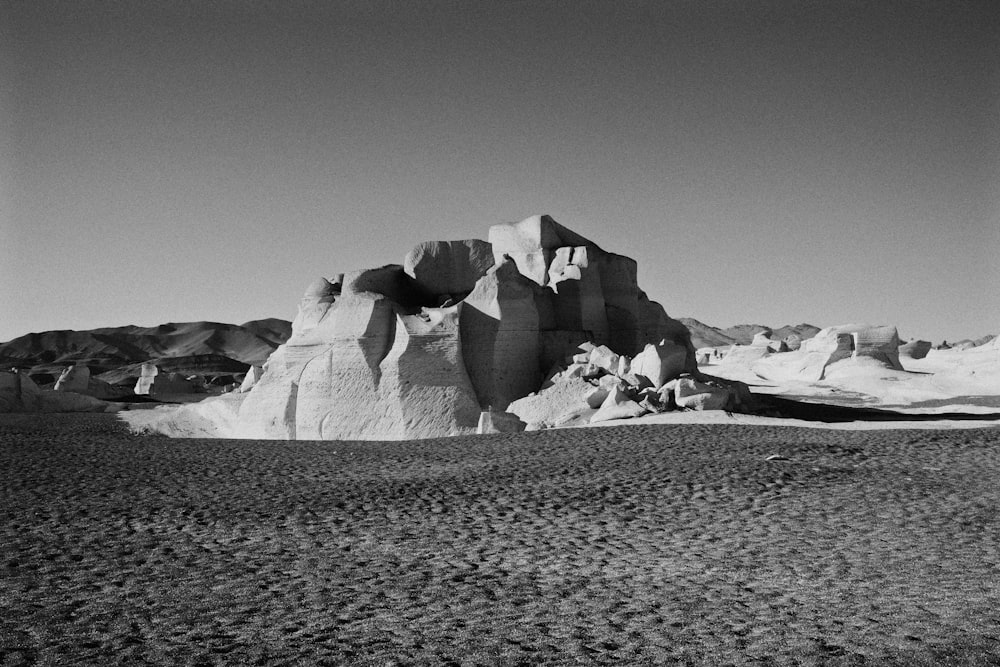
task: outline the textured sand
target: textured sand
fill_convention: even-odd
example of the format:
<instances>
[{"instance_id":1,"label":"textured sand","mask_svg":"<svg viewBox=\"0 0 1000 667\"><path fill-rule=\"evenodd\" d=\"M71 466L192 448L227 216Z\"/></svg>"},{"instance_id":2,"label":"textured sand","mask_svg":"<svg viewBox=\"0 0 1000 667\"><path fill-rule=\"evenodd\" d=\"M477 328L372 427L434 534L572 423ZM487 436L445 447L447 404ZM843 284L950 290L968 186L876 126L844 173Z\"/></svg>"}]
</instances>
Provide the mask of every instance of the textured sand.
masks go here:
<instances>
[{"instance_id":1,"label":"textured sand","mask_svg":"<svg viewBox=\"0 0 1000 667\"><path fill-rule=\"evenodd\" d=\"M639 426L390 443L336 443L187 440L131 436L107 414L0 417L0 664L545 664L996 664L1000 649L1000 430L844 431L737 425Z\"/></svg>"}]
</instances>

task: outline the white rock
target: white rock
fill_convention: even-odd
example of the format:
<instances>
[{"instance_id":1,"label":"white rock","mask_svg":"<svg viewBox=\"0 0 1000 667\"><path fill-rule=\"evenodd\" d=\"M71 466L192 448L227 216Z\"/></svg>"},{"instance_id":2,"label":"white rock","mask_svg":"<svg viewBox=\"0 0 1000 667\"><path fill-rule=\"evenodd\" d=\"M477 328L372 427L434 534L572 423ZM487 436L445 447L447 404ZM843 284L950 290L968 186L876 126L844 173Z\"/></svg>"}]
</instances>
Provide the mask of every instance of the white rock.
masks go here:
<instances>
[{"instance_id":1,"label":"white rock","mask_svg":"<svg viewBox=\"0 0 1000 667\"><path fill-rule=\"evenodd\" d=\"M140 370L140 377L138 378L133 391L137 395L150 395L154 380L160 371L154 363L142 363Z\"/></svg>"},{"instance_id":2,"label":"white rock","mask_svg":"<svg viewBox=\"0 0 1000 667\"><path fill-rule=\"evenodd\" d=\"M556 384L535 394L524 397L512 402L506 410L516 415L530 426L531 424L553 426L558 418L572 411L585 408L587 395L593 391L593 386L587 382L578 378L574 378Z\"/></svg>"},{"instance_id":3,"label":"white rock","mask_svg":"<svg viewBox=\"0 0 1000 667\"><path fill-rule=\"evenodd\" d=\"M504 433L512 433L524 431L526 427L526 423L520 420L516 415L507 412L493 411L483 411L480 416L477 432L479 434Z\"/></svg>"},{"instance_id":4,"label":"white rock","mask_svg":"<svg viewBox=\"0 0 1000 667\"><path fill-rule=\"evenodd\" d=\"M646 378L652 386L658 388L666 382L679 376L686 370L688 352L686 348L671 341L665 340L656 345L647 344L641 353L632 360L631 367L632 374Z\"/></svg>"},{"instance_id":5,"label":"white rock","mask_svg":"<svg viewBox=\"0 0 1000 667\"><path fill-rule=\"evenodd\" d=\"M620 356L605 345L600 345L590 352L590 363L608 373L613 375L617 373Z\"/></svg>"},{"instance_id":6,"label":"white rock","mask_svg":"<svg viewBox=\"0 0 1000 667\"><path fill-rule=\"evenodd\" d=\"M679 407L696 410L720 410L725 408L729 400L730 395L728 390L710 385L691 378L682 378L677 381L674 391L675 402Z\"/></svg>"},{"instance_id":7,"label":"white rock","mask_svg":"<svg viewBox=\"0 0 1000 667\"><path fill-rule=\"evenodd\" d=\"M245 375L238 392L245 393L251 390L257 383L263 375L263 366L252 365Z\"/></svg>"},{"instance_id":8,"label":"white rock","mask_svg":"<svg viewBox=\"0 0 1000 667\"><path fill-rule=\"evenodd\" d=\"M624 419L637 417L647 413L647 409L633 401L624 391L616 387L611 390L598 410L590 419L590 423L596 423L618 419Z\"/></svg>"}]
</instances>

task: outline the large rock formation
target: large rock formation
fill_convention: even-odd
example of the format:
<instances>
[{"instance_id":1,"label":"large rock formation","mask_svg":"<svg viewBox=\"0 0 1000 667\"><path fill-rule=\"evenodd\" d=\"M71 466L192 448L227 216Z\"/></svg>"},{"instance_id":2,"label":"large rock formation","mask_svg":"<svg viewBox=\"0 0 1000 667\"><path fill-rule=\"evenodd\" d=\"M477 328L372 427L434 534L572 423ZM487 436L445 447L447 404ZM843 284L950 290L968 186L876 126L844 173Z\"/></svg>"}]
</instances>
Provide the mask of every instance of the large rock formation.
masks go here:
<instances>
[{"instance_id":1,"label":"large rock formation","mask_svg":"<svg viewBox=\"0 0 1000 667\"><path fill-rule=\"evenodd\" d=\"M421 243L406 256L403 263L315 281L302 297L289 340L273 353L240 407L234 434L240 437L299 439L402 439L473 433L483 428L481 414L488 411L490 424L504 422L503 412L510 403L540 389L543 374L566 362L588 340L616 355L636 356L648 343L669 345L647 353L640 365L643 372L658 376L697 369L689 332L637 287L635 261L609 252L545 216L491 226L488 243L478 240Z\"/></svg>"}]
</instances>

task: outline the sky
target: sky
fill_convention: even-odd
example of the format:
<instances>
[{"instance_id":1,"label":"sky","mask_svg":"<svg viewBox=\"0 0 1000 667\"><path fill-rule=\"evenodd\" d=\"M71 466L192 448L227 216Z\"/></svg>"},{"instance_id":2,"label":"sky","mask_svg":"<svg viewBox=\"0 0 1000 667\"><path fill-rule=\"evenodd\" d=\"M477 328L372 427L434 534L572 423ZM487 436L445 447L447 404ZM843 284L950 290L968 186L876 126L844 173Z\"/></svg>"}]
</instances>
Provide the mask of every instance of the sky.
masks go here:
<instances>
[{"instance_id":1,"label":"sky","mask_svg":"<svg viewBox=\"0 0 1000 667\"><path fill-rule=\"evenodd\" d=\"M1000 332L1000 2L640 1L407 1L282 2L0 0L0 341L34 331L204 320L238 323L265 317L293 318L302 292L317 277L401 261L419 241L486 238L490 225L545 213L604 248L638 260L640 286L670 314L724 327L739 323L832 325L856 322L896 325L903 339L952 340Z\"/></svg>"}]
</instances>

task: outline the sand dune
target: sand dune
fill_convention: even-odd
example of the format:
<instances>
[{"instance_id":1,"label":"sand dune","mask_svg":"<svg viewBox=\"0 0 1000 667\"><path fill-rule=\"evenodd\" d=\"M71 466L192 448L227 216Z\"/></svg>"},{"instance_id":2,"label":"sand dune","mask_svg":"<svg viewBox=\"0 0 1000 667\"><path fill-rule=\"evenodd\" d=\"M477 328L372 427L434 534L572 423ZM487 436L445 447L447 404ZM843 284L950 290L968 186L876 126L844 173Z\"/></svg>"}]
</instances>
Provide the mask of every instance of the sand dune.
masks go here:
<instances>
[{"instance_id":1,"label":"sand dune","mask_svg":"<svg viewBox=\"0 0 1000 667\"><path fill-rule=\"evenodd\" d=\"M994 509L1000 501L1000 430L849 432L742 426L687 426L590 429L388 443L182 440L130 437L105 416L4 416L0 417L0 569L0 649L7 664L684 664L989 665L998 653L1000 528Z\"/></svg>"}]
</instances>

